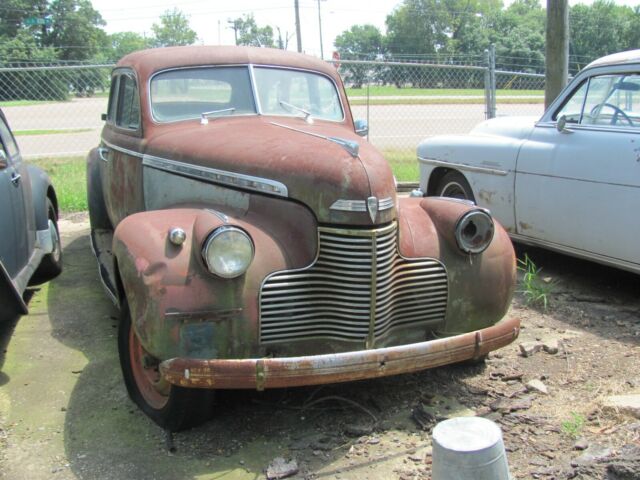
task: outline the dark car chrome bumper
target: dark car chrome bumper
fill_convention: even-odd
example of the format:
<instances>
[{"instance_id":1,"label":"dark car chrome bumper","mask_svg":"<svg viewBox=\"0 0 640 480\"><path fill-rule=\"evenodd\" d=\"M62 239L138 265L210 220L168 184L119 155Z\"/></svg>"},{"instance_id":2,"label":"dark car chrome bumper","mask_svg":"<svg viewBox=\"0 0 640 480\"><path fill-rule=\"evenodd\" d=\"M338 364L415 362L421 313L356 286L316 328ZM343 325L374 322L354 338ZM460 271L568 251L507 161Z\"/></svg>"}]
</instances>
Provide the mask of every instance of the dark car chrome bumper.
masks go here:
<instances>
[{"instance_id":1,"label":"dark car chrome bumper","mask_svg":"<svg viewBox=\"0 0 640 480\"><path fill-rule=\"evenodd\" d=\"M262 390L266 388L275 388L343 382L407 373L477 358L506 345L515 340L519 334L520 320L515 318L506 318L493 326L469 333L418 343L384 348L331 354L295 357L252 359L214 359L210 360L179 358L168 359L160 364L160 370L164 378L172 384L185 387L232 389L248 388Z\"/></svg>"}]
</instances>

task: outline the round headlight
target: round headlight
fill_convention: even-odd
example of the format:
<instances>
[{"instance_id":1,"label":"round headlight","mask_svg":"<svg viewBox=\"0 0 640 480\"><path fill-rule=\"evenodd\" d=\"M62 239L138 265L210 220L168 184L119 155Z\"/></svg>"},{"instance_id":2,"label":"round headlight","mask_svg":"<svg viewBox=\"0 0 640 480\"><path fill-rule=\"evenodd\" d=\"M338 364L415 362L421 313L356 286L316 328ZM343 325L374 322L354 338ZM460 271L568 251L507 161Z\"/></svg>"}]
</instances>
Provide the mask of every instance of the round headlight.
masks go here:
<instances>
[{"instance_id":1,"label":"round headlight","mask_svg":"<svg viewBox=\"0 0 640 480\"><path fill-rule=\"evenodd\" d=\"M494 223L491 216L485 210L473 210L464 214L459 220L456 226L455 235L458 246L463 252L474 254L481 253L488 247L492 240L494 233Z\"/></svg>"},{"instance_id":2,"label":"round headlight","mask_svg":"<svg viewBox=\"0 0 640 480\"><path fill-rule=\"evenodd\" d=\"M248 234L240 228L229 226L223 226L213 231L209 236L204 244L202 252L203 258L210 272L223 278L235 278L245 273L252 261L254 254L254 246L252 241Z\"/></svg>"}]
</instances>

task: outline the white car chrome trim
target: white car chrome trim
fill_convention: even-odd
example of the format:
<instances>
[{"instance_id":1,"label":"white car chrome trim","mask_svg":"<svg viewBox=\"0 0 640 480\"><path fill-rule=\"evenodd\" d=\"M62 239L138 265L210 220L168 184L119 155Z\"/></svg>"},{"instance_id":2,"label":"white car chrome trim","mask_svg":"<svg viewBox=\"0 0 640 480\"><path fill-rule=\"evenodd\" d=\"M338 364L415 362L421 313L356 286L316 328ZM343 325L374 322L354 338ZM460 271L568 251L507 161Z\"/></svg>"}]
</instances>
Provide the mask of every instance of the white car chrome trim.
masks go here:
<instances>
[{"instance_id":1,"label":"white car chrome trim","mask_svg":"<svg viewBox=\"0 0 640 480\"><path fill-rule=\"evenodd\" d=\"M611 266L636 273L640 273L640 264L613 257L602 255L588 251L574 248L568 246L509 232L509 235L512 240L529 245L541 247L561 253L602 264L602 265Z\"/></svg>"},{"instance_id":2,"label":"white car chrome trim","mask_svg":"<svg viewBox=\"0 0 640 480\"><path fill-rule=\"evenodd\" d=\"M262 193L283 197L288 197L288 189L283 183L273 180L257 177L206 167L191 164L144 154L142 164L148 167L179 174L193 178L206 180L217 184L250 190Z\"/></svg>"},{"instance_id":3,"label":"white car chrome trim","mask_svg":"<svg viewBox=\"0 0 640 480\"><path fill-rule=\"evenodd\" d=\"M418 156L419 162L426 164L432 164L430 165L440 166L475 172L493 174L491 175L505 176L509 174L509 172L504 170L482 167L474 166L458 163L449 162L426 158Z\"/></svg>"}]
</instances>

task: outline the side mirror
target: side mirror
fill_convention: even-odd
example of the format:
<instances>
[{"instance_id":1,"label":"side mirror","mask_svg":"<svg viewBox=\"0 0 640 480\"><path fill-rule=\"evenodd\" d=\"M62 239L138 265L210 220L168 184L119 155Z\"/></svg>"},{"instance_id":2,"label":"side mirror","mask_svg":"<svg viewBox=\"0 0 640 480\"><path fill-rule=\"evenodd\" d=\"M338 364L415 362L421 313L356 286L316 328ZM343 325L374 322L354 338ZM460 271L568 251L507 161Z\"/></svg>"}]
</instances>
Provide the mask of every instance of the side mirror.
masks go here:
<instances>
[{"instance_id":1,"label":"side mirror","mask_svg":"<svg viewBox=\"0 0 640 480\"><path fill-rule=\"evenodd\" d=\"M355 132L358 135L364 137L368 135L369 131L367 122L364 120L359 119L354 122Z\"/></svg>"},{"instance_id":2,"label":"side mirror","mask_svg":"<svg viewBox=\"0 0 640 480\"><path fill-rule=\"evenodd\" d=\"M567 134L568 133L573 133L573 131L566 127L567 123L566 117L567 116L563 115L557 119L556 128L558 132Z\"/></svg>"},{"instance_id":3,"label":"side mirror","mask_svg":"<svg viewBox=\"0 0 640 480\"><path fill-rule=\"evenodd\" d=\"M0 170L4 169L8 167L8 161L6 155L4 151L0 149Z\"/></svg>"}]
</instances>

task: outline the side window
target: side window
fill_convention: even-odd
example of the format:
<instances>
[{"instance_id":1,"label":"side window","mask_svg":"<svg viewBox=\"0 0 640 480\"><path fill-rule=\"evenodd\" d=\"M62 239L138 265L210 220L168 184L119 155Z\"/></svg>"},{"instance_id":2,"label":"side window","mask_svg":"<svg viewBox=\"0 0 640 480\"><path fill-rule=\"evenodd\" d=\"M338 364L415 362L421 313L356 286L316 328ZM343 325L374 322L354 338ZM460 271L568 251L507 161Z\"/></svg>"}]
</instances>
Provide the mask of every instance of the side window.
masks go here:
<instances>
[{"instance_id":1,"label":"side window","mask_svg":"<svg viewBox=\"0 0 640 480\"><path fill-rule=\"evenodd\" d=\"M7 157L12 158L17 155L19 151L14 139L8 127L5 122L0 119L0 137L3 145L2 149L4 150Z\"/></svg>"},{"instance_id":2,"label":"side window","mask_svg":"<svg viewBox=\"0 0 640 480\"><path fill-rule=\"evenodd\" d=\"M132 75L121 75L118 88L118 102L116 114L116 125L123 128L130 129L137 129L140 124L140 104L137 86L135 79Z\"/></svg>"},{"instance_id":3,"label":"side window","mask_svg":"<svg viewBox=\"0 0 640 480\"><path fill-rule=\"evenodd\" d=\"M558 112L554 115L554 119L564 115L569 123L578 123L582 125L612 126L622 128L640 128L640 75L634 74L618 74L614 75L603 75L592 77L582 84Z\"/></svg>"},{"instance_id":4,"label":"side window","mask_svg":"<svg viewBox=\"0 0 640 480\"><path fill-rule=\"evenodd\" d=\"M115 113L117 102L118 85L119 83L120 75L114 75L111 82L109 98L107 114L107 121L113 123L115 119Z\"/></svg>"}]
</instances>

